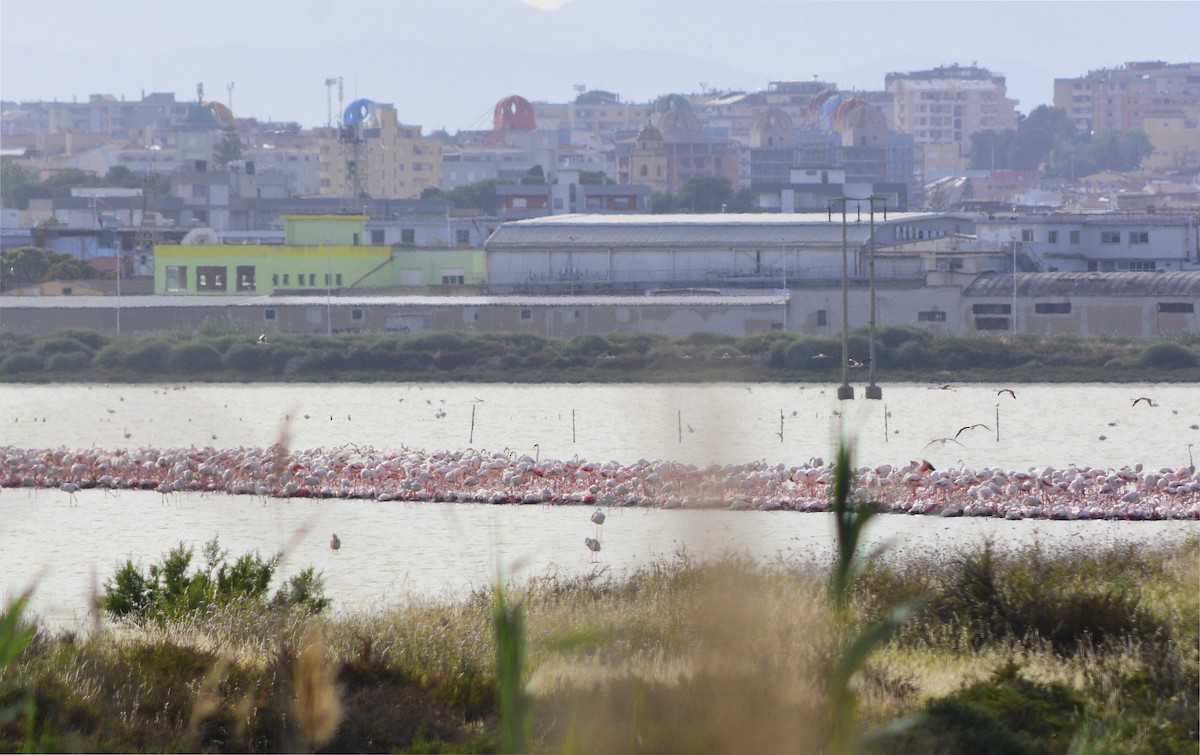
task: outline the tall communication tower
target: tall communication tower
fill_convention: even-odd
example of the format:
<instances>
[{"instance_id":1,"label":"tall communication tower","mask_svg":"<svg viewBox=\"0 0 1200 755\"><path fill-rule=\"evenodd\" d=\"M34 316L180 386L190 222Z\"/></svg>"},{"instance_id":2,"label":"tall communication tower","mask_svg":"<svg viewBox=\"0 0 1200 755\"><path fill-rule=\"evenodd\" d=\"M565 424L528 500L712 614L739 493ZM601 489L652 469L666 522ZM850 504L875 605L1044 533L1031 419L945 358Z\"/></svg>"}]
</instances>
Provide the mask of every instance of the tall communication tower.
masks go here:
<instances>
[{"instance_id":1,"label":"tall communication tower","mask_svg":"<svg viewBox=\"0 0 1200 755\"><path fill-rule=\"evenodd\" d=\"M154 205L151 195L152 174L144 173L142 179L142 193L141 216L134 244L134 253L138 258L137 265L141 265L140 258L153 252L155 246L159 240L158 216L154 209ZM118 275L128 275L132 273L132 269L125 269L124 258L118 245Z\"/></svg>"}]
</instances>

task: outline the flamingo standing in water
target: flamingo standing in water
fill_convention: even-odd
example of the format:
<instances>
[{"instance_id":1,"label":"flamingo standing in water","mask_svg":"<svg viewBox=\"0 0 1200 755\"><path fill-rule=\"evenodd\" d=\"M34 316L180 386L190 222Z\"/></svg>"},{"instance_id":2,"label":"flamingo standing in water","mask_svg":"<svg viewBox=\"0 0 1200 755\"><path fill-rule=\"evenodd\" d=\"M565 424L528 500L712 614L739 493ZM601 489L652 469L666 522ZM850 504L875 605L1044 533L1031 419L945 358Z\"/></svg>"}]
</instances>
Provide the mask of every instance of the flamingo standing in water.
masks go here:
<instances>
[{"instance_id":1,"label":"flamingo standing in water","mask_svg":"<svg viewBox=\"0 0 1200 755\"><path fill-rule=\"evenodd\" d=\"M594 564L597 560L597 555L601 549L601 543L597 538L585 538L585 544L592 553L592 561Z\"/></svg>"},{"instance_id":2,"label":"flamingo standing in water","mask_svg":"<svg viewBox=\"0 0 1200 755\"><path fill-rule=\"evenodd\" d=\"M596 533L598 539L602 531L602 527L606 519L606 514L601 509L597 509L591 514L590 521L596 525Z\"/></svg>"},{"instance_id":3,"label":"flamingo standing in water","mask_svg":"<svg viewBox=\"0 0 1200 755\"><path fill-rule=\"evenodd\" d=\"M341 546L341 542L340 539L336 533L333 533L330 542L330 546L334 553L338 552Z\"/></svg>"}]
</instances>

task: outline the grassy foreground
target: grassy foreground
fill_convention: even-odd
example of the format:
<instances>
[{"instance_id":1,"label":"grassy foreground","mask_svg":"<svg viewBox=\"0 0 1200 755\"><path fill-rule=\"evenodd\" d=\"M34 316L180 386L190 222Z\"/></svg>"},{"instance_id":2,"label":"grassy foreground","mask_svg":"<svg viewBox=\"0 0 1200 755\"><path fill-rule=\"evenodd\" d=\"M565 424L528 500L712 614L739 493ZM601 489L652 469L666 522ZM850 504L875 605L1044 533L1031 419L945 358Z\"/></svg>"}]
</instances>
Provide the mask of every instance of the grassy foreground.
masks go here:
<instances>
[{"instance_id":1,"label":"grassy foreground","mask_svg":"<svg viewBox=\"0 0 1200 755\"><path fill-rule=\"evenodd\" d=\"M588 335L566 340L545 338L528 333L480 334L463 331L435 331L406 334L379 333L351 335L270 334L266 343L259 343L259 334L214 324L192 331L118 336L91 330L66 330L34 336L0 332L0 381L56 382L223 381L378 381L397 380L499 382L668 382L822 380L841 379L841 335L819 336L775 331L738 337L698 332L681 340L651 333ZM1108 382L1200 382L1200 333L1182 334L1156 339L1019 335L952 336L907 327L883 327L877 333L875 357L880 378L892 381L954 380L1002 380L1020 382L1089 382L1101 375ZM849 336L849 357L862 361L871 353L867 330L858 329Z\"/></svg>"},{"instance_id":2,"label":"grassy foreground","mask_svg":"<svg viewBox=\"0 0 1200 755\"><path fill-rule=\"evenodd\" d=\"M88 634L37 633L0 676L0 751L229 751L494 752L512 746L502 733L503 676L516 672L529 712L528 750L542 752L817 752L834 750L879 753L1196 753L1200 675L1200 540L1150 546L1119 545L1051 552L1036 547L1015 553L986 547L899 561L874 559L854 573L846 591L829 565L779 558L765 565L737 555L700 563L684 553L629 574L596 573L572 579L553 574L503 589L525 639L524 656L497 663L496 595L489 589L461 601L416 601L388 611L336 616L230 606L159 625L95 629ZM921 595L913 614L848 677L859 732L910 717L902 731L842 748L829 708L847 636L861 636L898 603Z\"/></svg>"}]
</instances>

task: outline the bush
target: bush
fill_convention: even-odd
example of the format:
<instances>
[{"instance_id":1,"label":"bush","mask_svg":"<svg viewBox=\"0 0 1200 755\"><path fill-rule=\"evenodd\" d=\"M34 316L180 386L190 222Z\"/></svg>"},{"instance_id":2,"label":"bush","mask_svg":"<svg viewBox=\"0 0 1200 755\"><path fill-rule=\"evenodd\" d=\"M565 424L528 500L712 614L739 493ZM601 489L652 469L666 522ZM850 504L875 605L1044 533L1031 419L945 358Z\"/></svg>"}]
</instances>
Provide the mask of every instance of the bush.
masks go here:
<instances>
[{"instance_id":1,"label":"bush","mask_svg":"<svg viewBox=\"0 0 1200 755\"><path fill-rule=\"evenodd\" d=\"M222 362L221 355L215 347L206 342L192 341L178 345L172 349L170 360L171 365L174 371L191 374L202 374L209 373L221 366Z\"/></svg>"},{"instance_id":2,"label":"bush","mask_svg":"<svg viewBox=\"0 0 1200 755\"><path fill-rule=\"evenodd\" d=\"M194 551L182 544L168 552L160 563L152 564L145 573L128 560L105 584L100 606L114 619L140 622L145 620L162 621L180 618L197 610L240 603L281 608L303 607L315 613L322 611L330 602L324 595L323 579L310 567L293 577L268 601L267 591L282 554L264 560L256 553L243 555L230 564L227 552L221 550L215 537L204 546L205 567L189 573Z\"/></svg>"},{"instance_id":3,"label":"bush","mask_svg":"<svg viewBox=\"0 0 1200 755\"><path fill-rule=\"evenodd\" d=\"M134 371L152 374L160 374L166 372L168 368L171 349L167 341L152 339L134 348L125 356L124 367Z\"/></svg>"},{"instance_id":4,"label":"bush","mask_svg":"<svg viewBox=\"0 0 1200 755\"><path fill-rule=\"evenodd\" d=\"M72 371L84 369L88 366L91 360L91 355L87 352L76 351L67 353L58 353L51 356L46 360L46 369L49 371Z\"/></svg>"},{"instance_id":5,"label":"bush","mask_svg":"<svg viewBox=\"0 0 1200 755\"><path fill-rule=\"evenodd\" d=\"M1146 348L1142 353L1139 359L1139 364L1144 367L1169 370L1174 369L1194 368L1200 365L1200 358L1193 352L1180 344L1172 343L1158 343Z\"/></svg>"},{"instance_id":6,"label":"bush","mask_svg":"<svg viewBox=\"0 0 1200 755\"><path fill-rule=\"evenodd\" d=\"M38 371L42 369L43 365L41 357L35 354L27 352L19 352L10 355L0 362L0 373L9 374L18 374Z\"/></svg>"},{"instance_id":7,"label":"bush","mask_svg":"<svg viewBox=\"0 0 1200 755\"><path fill-rule=\"evenodd\" d=\"M43 342L39 345L38 350L42 356L47 357L58 354L80 353L84 353L90 356L93 350L83 343L73 338L59 336Z\"/></svg>"},{"instance_id":8,"label":"bush","mask_svg":"<svg viewBox=\"0 0 1200 755\"><path fill-rule=\"evenodd\" d=\"M601 336L592 334L573 338L562 347L563 354L570 356L599 356L610 352L611 348L609 342Z\"/></svg>"},{"instance_id":9,"label":"bush","mask_svg":"<svg viewBox=\"0 0 1200 755\"><path fill-rule=\"evenodd\" d=\"M254 343L242 343L231 346L221 361L225 367L244 373L256 374L268 372L273 368L274 362L272 351L273 346L265 346Z\"/></svg>"}]
</instances>

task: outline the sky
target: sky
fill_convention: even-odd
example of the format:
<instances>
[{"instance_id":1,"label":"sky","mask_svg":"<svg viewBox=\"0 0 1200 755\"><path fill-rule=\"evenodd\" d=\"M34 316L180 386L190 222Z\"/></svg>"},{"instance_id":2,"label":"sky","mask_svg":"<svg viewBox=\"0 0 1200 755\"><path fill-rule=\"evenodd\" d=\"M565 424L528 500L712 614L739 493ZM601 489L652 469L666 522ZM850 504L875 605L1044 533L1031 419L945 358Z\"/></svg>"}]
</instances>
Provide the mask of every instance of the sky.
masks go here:
<instances>
[{"instance_id":1,"label":"sky","mask_svg":"<svg viewBox=\"0 0 1200 755\"><path fill-rule=\"evenodd\" d=\"M174 92L178 100L194 100L201 82L205 99L231 104L236 115L322 126L337 107L337 91L324 85L327 78L343 77L345 105L359 97L396 105L400 121L429 131L490 128L493 105L512 93L533 101L565 102L575 98L577 85L614 92L625 102L646 102L664 93L764 89L773 81L821 79L844 89L882 90L886 72L920 70L948 64L977 64L1007 77L1008 91L1022 113L1052 101L1053 81L1135 60L1200 61L1200 2L1033 1L860 2L724 0L213 0L202 2L172 0L0 0L0 98L12 101L85 99L100 92L134 100L149 92Z\"/></svg>"}]
</instances>

